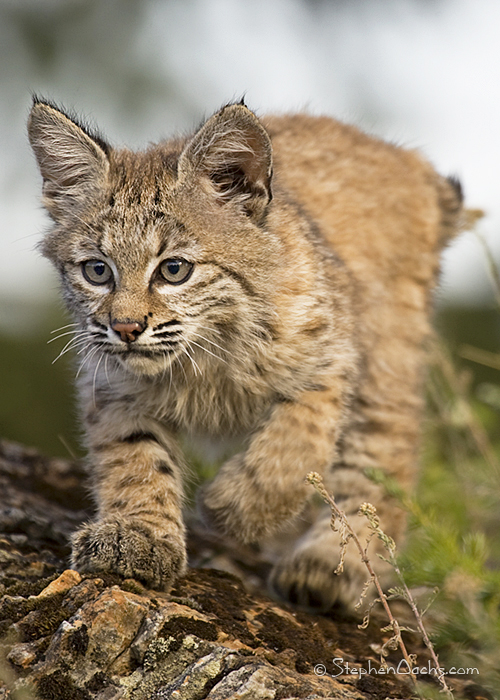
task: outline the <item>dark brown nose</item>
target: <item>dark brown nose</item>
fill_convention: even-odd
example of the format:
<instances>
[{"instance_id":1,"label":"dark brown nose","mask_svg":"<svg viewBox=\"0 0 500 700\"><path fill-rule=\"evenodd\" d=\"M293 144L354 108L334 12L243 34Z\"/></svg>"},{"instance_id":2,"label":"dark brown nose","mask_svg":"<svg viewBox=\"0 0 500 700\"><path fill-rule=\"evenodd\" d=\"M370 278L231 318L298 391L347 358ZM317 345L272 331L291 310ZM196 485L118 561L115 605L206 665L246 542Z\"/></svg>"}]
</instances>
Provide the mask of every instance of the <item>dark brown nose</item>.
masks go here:
<instances>
[{"instance_id":1,"label":"dark brown nose","mask_svg":"<svg viewBox=\"0 0 500 700\"><path fill-rule=\"evenodd\" d=\"M133 342L144 330L145 326L138 322L129 321L121 322L116 319L111 323L111 328L121 337L122 341L129 343Z\"/></svg>"}]
</instances>

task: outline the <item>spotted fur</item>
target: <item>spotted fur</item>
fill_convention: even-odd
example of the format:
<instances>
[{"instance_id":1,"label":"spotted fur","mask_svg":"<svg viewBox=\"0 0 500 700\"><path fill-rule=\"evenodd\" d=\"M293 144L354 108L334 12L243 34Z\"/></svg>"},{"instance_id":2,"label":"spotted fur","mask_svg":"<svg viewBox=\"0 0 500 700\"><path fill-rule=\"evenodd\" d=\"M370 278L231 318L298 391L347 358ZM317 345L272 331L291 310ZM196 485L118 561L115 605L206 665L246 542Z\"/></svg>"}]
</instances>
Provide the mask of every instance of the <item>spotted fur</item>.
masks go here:
<instances>
[{"instance_id":1,"label":"spotted fur","mask_svg":"<svg viewBox=\"0 0 500 700\"><path fill-rule=\"evenodd\" d=\"M48 101L35 99L29 121L29 135L43 179L44 203L53 221L41 249L60 272L63 294L77 325L65 350L74 348L81 364L77 381L98 516L73 536L73 565L81 571L109 571L138 578L154 588L167 588L185 569L185 530L182 518L182 435L202 434L218 441L239 436L244 447L230 458L200 495L200 510L207 524L244 541L262 542L297 519L312 491L304 479L310 470L321 472L342 508L352 515L363 500L376 504L386 531L398 541L404 533L404 517L365 475L366 467L382 468L405 488L412 485L416 468L425 341L429 334L429 306L441 248L460 226L461 198L457 184L440 177L417 153L394 147L326 117L299 115L259 119L242 104L228 105L209 119L193 136L161 143L141 152L111 148L105 140ZM297 542L282 543L271 581L275 592L303 605L353 604L366 578L359 561L348 552L345 577L334 577L340 543L322 515Z\"/></svg>"}]
</instances>

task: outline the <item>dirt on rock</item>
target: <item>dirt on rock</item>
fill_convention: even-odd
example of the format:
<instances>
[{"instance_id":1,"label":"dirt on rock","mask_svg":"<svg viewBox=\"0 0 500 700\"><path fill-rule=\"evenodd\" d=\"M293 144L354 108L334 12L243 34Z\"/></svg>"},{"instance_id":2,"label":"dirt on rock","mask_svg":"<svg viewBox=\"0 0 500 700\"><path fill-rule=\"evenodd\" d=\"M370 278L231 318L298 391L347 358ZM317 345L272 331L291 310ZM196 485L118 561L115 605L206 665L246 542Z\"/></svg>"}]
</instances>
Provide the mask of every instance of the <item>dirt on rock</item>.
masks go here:
<instances>
[{"instance_id":1,"label":"dirt on rock","mask_svg":"<svg viewBox=\"0 0 500 700\"><path fill-rule=\"evenodd\" d=\"M406 676L365 672L379 667L379 650L390 635L379 630L385 623L382 619L361 631L357 621L334 613L323 615L308 614L270 599L259 585L265 575L265 565L251 552L221 552L221 546L195 527L189 540L192 563L217 564L218 568L191 568L168 594L147 590L138 582L111 576L83 576L68 568L68 536L92 511L85 495L82 467L69 461L43 458L37 452L3 441L0 448L0 700L91 700L156 700L171 698L182 700L282 700L328 698L342 700L380 700L412 697L414 691ZM428 658L419 641L411 638L407 642L423 664ZM340 664L354 671L339 673ZM219 568L237 571L241 578Z\"/></svg>"}]
</instances>

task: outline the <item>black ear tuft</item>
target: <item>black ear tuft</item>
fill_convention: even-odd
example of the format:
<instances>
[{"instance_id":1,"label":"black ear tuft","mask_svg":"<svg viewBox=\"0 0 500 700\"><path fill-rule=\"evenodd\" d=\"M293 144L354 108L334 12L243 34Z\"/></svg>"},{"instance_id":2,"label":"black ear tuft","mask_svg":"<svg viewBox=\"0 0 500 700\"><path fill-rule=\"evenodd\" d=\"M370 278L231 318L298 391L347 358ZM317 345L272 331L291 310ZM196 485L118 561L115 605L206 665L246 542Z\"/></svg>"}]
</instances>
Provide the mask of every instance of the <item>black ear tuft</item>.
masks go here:
<instances>
[{"instance_id":1,"label":"black ear tuft","mask_svg":"<svg viewBox=\"0 0 500 700\"><path fill-rule=\"evenodd\" d=\"M90 138L101 147L108 156L111 149L109 144L97 129L76 114L75 110L71 110L62 107L52 100L33 93L32 98L32 109L37 105L44 105L58 112L64 116L87 135Z\"/></svg>"},{"instance_id":2,"label":"black ear tuft","mask_svg":"<svg viewBox=\"0 0 500 700\"><path fill-rule=\"evenodd\" d=\"M457 198L460 203L463 203L464 199L462 184L457 176L449 176L447 179L450 184L453 188L456 194Z\"/></svg>"},{"instance_id":3,"label":"black ear tuft","mask_svg":"<svg viewBox=\"0 0 500 700\"><path fill-rule=\"evenodd\" d=\"M269 135L255 115L243 103L226 105L205 123L188 143L183 152L179 161L179 177L186 177L191 173L204 175L209 178L214 188L214 193L220 204L231 203L237 205L250 217L258 223L262 218L272 198L271 184L272 176L272 148Z\"/></svg>"},{"instance_id":4,"label":"black ear tuft","mask_svg":"<svg viewBox=\"0 0 500 700\"><path fill-rule=\"evenodd\" d=\"M35 96L28 121L28 134L43 180L44 203L56 220L78 201L82 201L85 197L103 187L109 168L109 145L89 128L81 124L77 118L67 113L50 101Z\"/></svg>"}]
</instances>

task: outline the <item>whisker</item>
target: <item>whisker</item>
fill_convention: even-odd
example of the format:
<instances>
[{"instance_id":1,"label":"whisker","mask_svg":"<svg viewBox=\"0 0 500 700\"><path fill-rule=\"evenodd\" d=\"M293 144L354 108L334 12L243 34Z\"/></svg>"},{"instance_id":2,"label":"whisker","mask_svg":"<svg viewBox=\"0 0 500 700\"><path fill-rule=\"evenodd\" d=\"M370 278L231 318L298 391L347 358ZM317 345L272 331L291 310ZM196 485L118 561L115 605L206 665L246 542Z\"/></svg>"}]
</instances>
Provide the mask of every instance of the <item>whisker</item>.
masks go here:
<instances>
[{"instance_id":1,"label":"whisker","mask_svg":"<svg viewBox=\"0 0 500 700\"><path fill-rule=\"evenodd\" d=\"M196 376L198 375L198 371L201 375L201 371L198 365L187 349L187 347L184 347L183 349L185 353L189 358L192 364L195 375ZM190 347L190 345L189 341L186 341L189 347Z\"/></svg>"},{"instance_id":2,"label":"whisker","mask_svg":"<svg viewBox=\"0 0 500 700\"><path fill-rule=\"evenodd\" d=\"M104 366L106 379L109 387L111 387L111 385L108 372L108 366L109 354L106 353L105 356L105 362Z\"/></svg>"},{"instance_id":3,"label":"whisker","mask_svg":"<svg viewBox=\"0 0 500 700\"><path fill-rule=\"evenodd\" d=\"M87 345L86 345L79 350L78 349L77 355L83 354L81 353L85 351L88 347L92 345L92 342L88 342Z\"/></svg>"},{"instance_id":4,"label":"whisker","mask_svg":"<svg viewBox=\"0 0 500 700\"><path fill-rule=\"evenodd\" d=\"M215 333L220 336L222 335L222 332L218 329L214 327L207 327L200 325L197 324L197 328L204 330L206 330L210 332Z\"/></svg>"},{"instance_id":5,"label":"whisker","mask_svg":"<svg viewBox=\"0 0 500 700\"><path fill-rule=\"evenodd\" d=\"M181 360L181 355L176 355L175 360L176 361L178 362L181 369L184 375L185 380L188 381L186 373Z\"/></svg>"},{"instance_id":6,"label":"whisker","mask_svg":"<svg viewBox=\"0 0 500 700\"><path fill-rule=\"evenodd\" d=\"M198 333L194 332L191 333L197 337L198 337L216 347L222 351L228 354L228 350L226 349L202 335Z\"/></svg>"},{"instance_id":7,"label":"whisker","mask_svg":"<svg viewBox=\"0 0 500 700\"><path fill-rule=\"evenodd\" d=\"M58 332L59 331L64 330L73 326L77 326L80 324L76 323L71 323L66 325L50 331L50 334L53 334Z\"/></svg>"},{"instance_id":8,"label":"whisker","mask_svg":"<svg viewBox=\"0 0 500 700\"><path fill-rule=\"evenodd\" d=\"M77 380L79 376L84 367L94 356L97 352L98 348L92 348L83 359L77 372L76 375Z\"/></svg>"},{"instance_id":9,"label":"whisker","mask_svg":"<svg viewBox=\"0 0 500 700\"><path fill-rule=\"evenodd\" d=\"M52 338L47 341L47 344L49 344L60 339L60 338L73 334L79 334L77 335L86 334L90 334L90 331L86 330L82 330L78 331L77 329L69 331L68 331Z\"/></svg>"},{"instance_id":10,"label":"whisker","mask_svg":"<svg viewBox=\"0 0 500 700\"><path fill-rule=\"evenodd\" d=\"M169 362L168 366L169 370L169 386L167 392L167 400L170 393L170 390L172 385L173 373L172 362Z\"/></svg>"},{"instance_id":11,"label":"whisker","mask_svg":"<svg viewBox=\"0 0 500 700\"><path fill-rule=\"evenodd\" d=\"M85 364L95 355L98 350L100 350L99 346L94 346L84 358L81 363L77 372L76 377L77 378L78 378Z\"/></svg>"},{"instance_id":12,"label":"whisker","mask_svg":"<svg viewBox=\"0 0 500 700\"><path fill-rule=\"evenodd\" d=\"M226 364L227 364L227 361L223 358L218 355L217 355L195 341L191 340L190 343L198 347L204 351L208 354L216 358L222 362Z\"/></svg>"},{"instance_id":13,"label":"whisker","mask_svg":"<svg viewBox=\"0 0 500 700\"><path fill-rule=\"evenodd\" d=\"M169 358L169 353L163 353L163 368L160 381L163 382L166 377L167 368L169 371L169 382L166 396L164 401L168 401L169 396L172 382L172 362L167 362L167 358ZM164 410L163 405L159 404L156 413L156 417L160 420Z\"/></svg>"},{"instance_id":14,"label":"whisker","mask_svg":"<svg viewBox=\"0 0 500 700\"><path fill-rule=\"evenodd\" d=\"M99 368L100 365L104 356L105 355L101 354L96 365L93 378L93 402L95 408L96 406L96 380Z\"/></svg>"},{"instance_id":15,"label":"whisker","mask_svg":"<svg viewBox=\"0 0 500 700\"><path fill-rule=\"evenodd\" d=\"M162 356L163 363L163 367L161 375L160 382L161 382L165 379L167 366L166 359L166 353L163 353Z\"/></svg>"},{"instance_id":16,"label":"whisker","mask_svg":"<svg viewBox=\"0 0 500 700\"><path fill-rule=\"evenodd\" d=\"M52 362L54 364L63 356L71 350L76 349L78 346L87 342L89 338L74 338L69 341ZM89 342L86 347L91 344Z\"/></svg>"}]
</instances>

